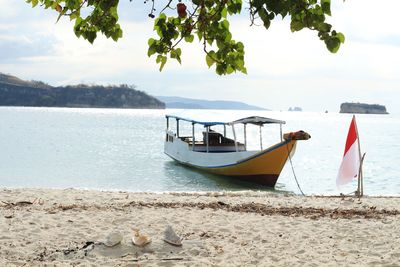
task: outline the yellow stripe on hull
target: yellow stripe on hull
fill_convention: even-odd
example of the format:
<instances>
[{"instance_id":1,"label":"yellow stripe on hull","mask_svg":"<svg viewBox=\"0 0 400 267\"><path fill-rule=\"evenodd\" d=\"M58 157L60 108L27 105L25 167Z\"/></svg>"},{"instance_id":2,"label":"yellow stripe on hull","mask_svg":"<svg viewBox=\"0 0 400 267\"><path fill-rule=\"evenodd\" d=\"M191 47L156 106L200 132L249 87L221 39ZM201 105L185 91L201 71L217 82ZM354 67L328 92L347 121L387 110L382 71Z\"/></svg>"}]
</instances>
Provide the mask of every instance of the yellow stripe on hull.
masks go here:
<instances>
[{"instance_id":1,"label":"yellow stripe on hull","mask_svg":"<svg viewBox=\"0 0 400 267\"><path fill-rule=\"evenodd\" d=\"M258 182L272 186L274 186L288 158L288 155L293 153L296 145L297 140L291 140L291 141L279 143L256 154L235 164L226 166L207 168L201 167L200 169L216 174L223 175L240 177Z\"/></svg>"}]
</instances>

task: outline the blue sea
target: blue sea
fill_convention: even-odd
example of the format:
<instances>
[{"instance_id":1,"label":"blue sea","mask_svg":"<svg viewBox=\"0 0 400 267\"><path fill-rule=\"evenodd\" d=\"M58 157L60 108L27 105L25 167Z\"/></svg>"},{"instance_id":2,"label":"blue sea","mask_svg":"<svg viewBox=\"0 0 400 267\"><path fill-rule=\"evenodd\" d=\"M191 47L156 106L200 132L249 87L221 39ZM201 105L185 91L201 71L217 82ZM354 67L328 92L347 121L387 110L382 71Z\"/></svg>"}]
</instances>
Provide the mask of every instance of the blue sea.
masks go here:
<instances>
[{"instance_id":1,"label":"blue sea","mask_svg":"<svg viewBox=\"0 0 400 267\"><path fill-rule=\"evenodd\" d=\"M166 126L165 113L186 112L181 110L88 109L72 108L50 108L0 107L0 187L17 188L25 187L58 188L70 188L156 192L175 191L225 191L252 190L299 193L290 162L287 163L274 190L245 182L199 172L177 164L163 153L163 143ZM311 134L312 138L306 141L299 141L292 163L294 172L302 189L305 194L323 194L328 195L353 192L357 185L355 181L338 190L335 181L343 154L345 141L352 114L326 113L258 111L254 114L287 121L282 132L304 130ZM364 168L364 192L368 195L400 195L400 143L396 141L400 136L400 115L356 115L362 151L366 153ZM263 142L279 142L279 126L265 126L263 130ZM248 134L249 146L259 147L258 129L250 129ZM248 115L249 111L211 111L215 114L225 115L235 113L239 117ZM200 109L200 114L209 111Z\"/></svg>"}]
</instances>

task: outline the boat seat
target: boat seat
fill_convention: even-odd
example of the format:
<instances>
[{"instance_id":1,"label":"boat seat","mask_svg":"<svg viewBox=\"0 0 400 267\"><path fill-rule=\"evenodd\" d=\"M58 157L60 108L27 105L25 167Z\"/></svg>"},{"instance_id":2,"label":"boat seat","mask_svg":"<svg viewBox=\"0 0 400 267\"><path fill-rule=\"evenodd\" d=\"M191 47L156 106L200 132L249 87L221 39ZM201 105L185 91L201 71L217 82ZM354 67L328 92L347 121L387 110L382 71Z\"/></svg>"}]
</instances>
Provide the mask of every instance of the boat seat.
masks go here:
<instances>
[{"instance_id":1,"label":"boat seat","mask_svg":"<svg viewBox=\"0 0 400 267\"><path fill-rule=\"evenodd\" d=\"M222 142L223 135L217 132L210 130L208 133L208 137L209 145L218 145L222 143L221 140ZM206 143L207 139L207 132L203 132L203 142Z\"/></svg>"}]
</instances>

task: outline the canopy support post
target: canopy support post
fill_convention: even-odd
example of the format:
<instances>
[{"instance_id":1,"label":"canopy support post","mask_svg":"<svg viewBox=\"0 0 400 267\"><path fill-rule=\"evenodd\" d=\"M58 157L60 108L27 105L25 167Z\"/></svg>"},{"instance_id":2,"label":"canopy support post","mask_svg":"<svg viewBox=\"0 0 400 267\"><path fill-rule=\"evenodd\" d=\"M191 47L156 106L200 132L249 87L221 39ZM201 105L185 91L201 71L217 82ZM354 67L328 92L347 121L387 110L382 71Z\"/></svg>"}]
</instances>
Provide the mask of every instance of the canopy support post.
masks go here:
<instances>
[{"instance_id":1,"label":"canopy support post","mask_svg":"<svg viewBox=\"0 0 400 267\"><path fill-rule=\"evenodd\" d=\"M176 124L177 129L176 136L177 134L177 138L179 138L179 119L176 119L176 122L177 126Z\"/></svg>"},{"instance_id":2,"label":"canopy support post","mask_svg":"<svg viewBox=\"0 0 400 267\"><path fill-rule=\"evenodd\" d=\"M234 141L236 152L238 152L238 146L236 136L234 125L233 123L232 125L232 129L234 137Z\"/></svg>"},{"instance_id":3,"label":"canopy support post","mask_svg":"<svg viewBox=\"0 0 400 267\"><path fill-rule=\"evenodd\" d=\"M195 149L195 123L192 123L192 151L196 150Z\"/></svg>"},{"instance_id":4,"label":"canopy support post","mask_svg":"<svg viewBox=\"0 0 400 267\"><path fill-rule=\"evenodd\" d=\"M244 124L244 147L246 151L247 149L247 143L246 128L247 124L245 122Z\"/></svg>"},{"instance_id":5,"label":"canopy support post","mask_svg":"<svg viewBox=\"0 0 400 267\"><path fill-rule=\"evenodd\" d=\"M166 126L168 132L169 129L169 117L167 117L166 120Z\"/></svg>"},{"instance_id":6,"label":"canopy support post","mask_svg":"<svg viewBox=\"0 0 400 267\"><path fill-rule=\"evenodd\" d=\"M260 146L261 150L263 150L262 137L262 126L261 124L259 129L260 141Z\"/></svg>"},{"instance_id":7,"label":"canopy support post","mask_svg":"<svg viewBox=\"0 0 400 267\"><path fill-rule=\"evenodd\" d=\"M206 151L208 154L209 150L209 126L206 126Z\"/></svg>"}]
</instances>

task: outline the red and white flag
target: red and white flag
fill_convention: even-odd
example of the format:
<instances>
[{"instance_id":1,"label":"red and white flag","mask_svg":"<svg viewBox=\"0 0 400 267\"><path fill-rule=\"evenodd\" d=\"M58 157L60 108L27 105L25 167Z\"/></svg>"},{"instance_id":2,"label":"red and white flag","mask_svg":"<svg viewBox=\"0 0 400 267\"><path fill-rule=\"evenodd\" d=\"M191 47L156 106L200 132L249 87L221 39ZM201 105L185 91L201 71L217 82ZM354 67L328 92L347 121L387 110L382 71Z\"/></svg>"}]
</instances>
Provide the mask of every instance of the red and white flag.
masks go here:
<instances>
[{"instance_id":1,"label":"red and white flag","mask_svg":"<svg viewBox=\"0 0 400 267\"><path fill-rule=\"evenodd\" d=\"M353 114L353 118L351 122L346 142L344 154L342 162L337 177L336 184L338 187L347 183L351 182L352 179L357 178L359 174L360 162L360 157L358 137L358 134L355 117Z\"/></svg>"}]
</instances>

